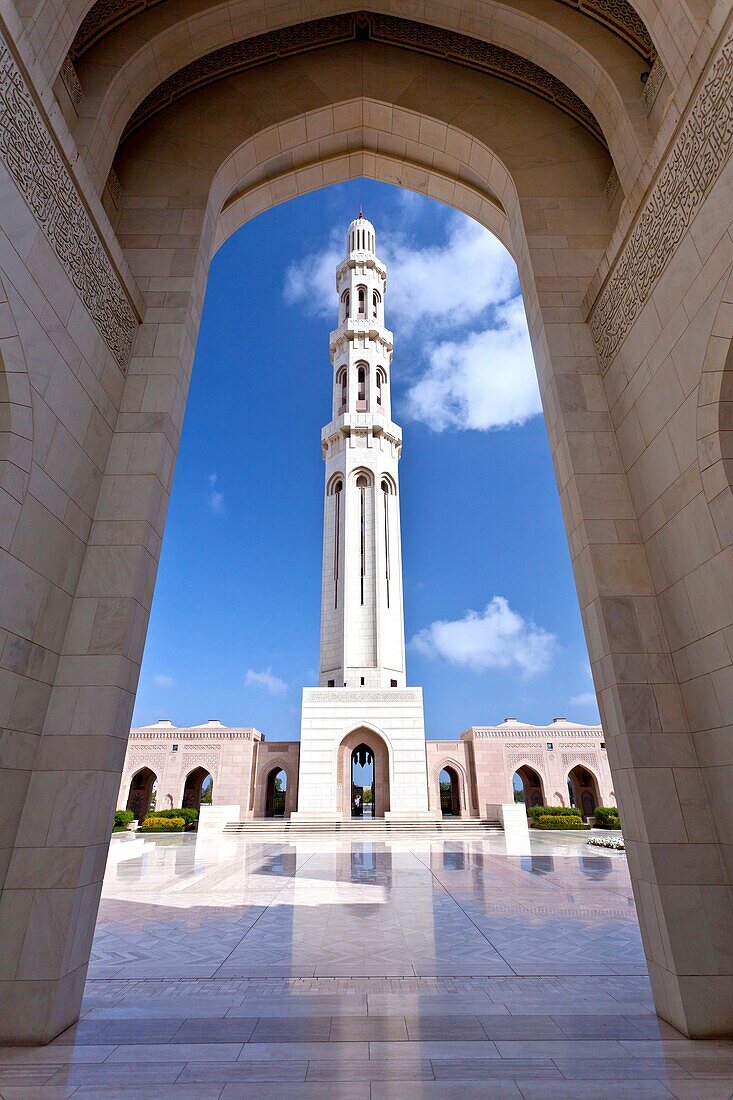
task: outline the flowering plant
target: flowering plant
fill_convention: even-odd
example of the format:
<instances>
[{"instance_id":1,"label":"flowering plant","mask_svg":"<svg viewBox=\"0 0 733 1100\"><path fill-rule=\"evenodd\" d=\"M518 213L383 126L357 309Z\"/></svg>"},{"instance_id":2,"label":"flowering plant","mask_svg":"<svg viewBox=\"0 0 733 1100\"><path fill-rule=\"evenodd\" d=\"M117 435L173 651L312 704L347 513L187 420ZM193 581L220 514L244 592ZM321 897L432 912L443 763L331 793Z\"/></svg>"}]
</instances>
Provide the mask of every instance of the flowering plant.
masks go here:
<instances>
[{"instance_id":1,"label":"flowering plant","mask_svg":"<svg viewBox=\"0 0 733 1100\"><path fill-rule=\"evenodd\" d=\"M625 851L625 843L623 837L590 837L587 842L590 845L601 847L618 851Z\"/></svg>"}]
</instances>

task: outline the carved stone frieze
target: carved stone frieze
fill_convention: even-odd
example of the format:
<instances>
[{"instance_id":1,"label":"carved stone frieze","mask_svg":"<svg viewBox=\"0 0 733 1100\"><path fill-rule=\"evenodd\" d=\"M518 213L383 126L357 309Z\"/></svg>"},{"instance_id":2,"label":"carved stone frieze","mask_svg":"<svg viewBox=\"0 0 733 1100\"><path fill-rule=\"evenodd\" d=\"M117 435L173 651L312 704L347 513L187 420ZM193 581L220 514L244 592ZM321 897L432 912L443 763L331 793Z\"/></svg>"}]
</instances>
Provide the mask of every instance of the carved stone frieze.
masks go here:
<instances>
[{"instance_id":1,"label":"carved stone frieze","mask_svg":"<svg viewBox=\"0 0 733 1100\"><path fill-rule=\"evenodd\" d=\"M628 0L557 0L583 15L601 24L623 39L645 59L651 61L654 55L654 48L651 38L643 21ZM71 50L71 57L78 59L105 35L127 20L158 4L162 0L97 0L83 20L75 37Z\"/></svg>"},{"instance_id":2,"label":"carved stone frieze","mask_svg":"<svg viewBox=\"0 0 733 1100\"><path fill-rule=\"evenodd\" d=\"M131 305L68 170L5 40L0 35L0 157L67 273L105 342L123 370L128 362L137 322Z\"/></svg>"},{"instance_id":3,"label":"carved stone frieze","mask_svg":"<svg viewBox=\"0 0 733 1100\"><path fill-rule=\"evenodd\" d=\"M660 173L636 220L632 231L613 267L592 309L590 323L602 368L606 369L640 313L656 282L730 156L733 148L733 39L730 35L709 71Z\"/></svg>"},{"instance_id":4,"label":"carved stone frieze","mask_svg":"<svg viewBox=\"0 0 733 1100\"><path fill-rule=\"evenodd\" d=\"M70 56L67 56L61 68L60 73L61 77L70 99L75 107L80 103L83 97L83 89Z\"/></svg>"},{"instance_id":5,"label":"carved stone frieze","mask_svg":"<svg viewBox=\"0 0 733 1100\"><path fill-rule=\"evenodd\" d=\"M512 767L517 767L527 763L532 765L538 768L542 767L543 762L543 758L540 754L530 753L510 753L507 757L507 764Z\"/></svg>"},{"instance_id":6,"label":"carved stone frieze","mask_svg":"<svg viewBox=\"0 0 733 1100\"><path fill-rule=\"evenodd\" d=\"M580 123L605 145L602 131L595 117L585 104L567 85L533 62L498 46L469 36L411 20L378 14L361 12L314 20L269 32L228 45L193 61L162 81L138 107L128 122L122 140L154 115L175 101L204 85L272 61L306 51L357 39L362 40L372 39L390 45L411 49L479 70L522 87L552 103Z\"/></svg>"},{"instance_id":7,"label":"carved stone frieze","mask_svg":"<svg viewBox=\"0 0 733 1100\"><path fill-rule=\"evenodd\" d=\"M666 76L666 70L660 59L656 58L649 73L648 77L643 87L642 99L648 115L651 111L662 84Z\"/></svg>"},{"instance_id":8,"label":"carved stone frieze","mask_svg":"<svg viewBox=\"0 0 733 1100\"><path fill-rule=\"evenodd\" d=\"M585 763L592 767L597 766L598 759L596 753L571 752L566 753L562 753L562 762L564 767L569 767L574 766L579 763Z\"/></svg>"}]
</instances>

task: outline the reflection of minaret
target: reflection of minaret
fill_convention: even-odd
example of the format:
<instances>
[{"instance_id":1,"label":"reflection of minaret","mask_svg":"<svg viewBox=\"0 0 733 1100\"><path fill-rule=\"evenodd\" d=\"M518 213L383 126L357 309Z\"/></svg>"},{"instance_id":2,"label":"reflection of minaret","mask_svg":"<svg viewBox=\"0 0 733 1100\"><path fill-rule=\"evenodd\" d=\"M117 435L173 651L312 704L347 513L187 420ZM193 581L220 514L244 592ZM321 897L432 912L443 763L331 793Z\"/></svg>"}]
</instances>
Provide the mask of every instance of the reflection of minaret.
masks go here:
<instances>
[{"instance_id":1,"label":"reflection of minaret","mask_svg":"<svg viewBox=\"0 0 733 1100\"><path fill-rule=\"evenodd\" d=\"M326 462L321 627L320 685L326 687L405 687L405 661L398 469L402 443L401 430L391 420L391 388L392 334L384 325L386 269L375 255L375 227L360 214L348 227L345 258L335 271L339 305L338 326L330 335L330 352L333 374L332 418L322 432L323 457Z\"/></svg>"}]
</instances>

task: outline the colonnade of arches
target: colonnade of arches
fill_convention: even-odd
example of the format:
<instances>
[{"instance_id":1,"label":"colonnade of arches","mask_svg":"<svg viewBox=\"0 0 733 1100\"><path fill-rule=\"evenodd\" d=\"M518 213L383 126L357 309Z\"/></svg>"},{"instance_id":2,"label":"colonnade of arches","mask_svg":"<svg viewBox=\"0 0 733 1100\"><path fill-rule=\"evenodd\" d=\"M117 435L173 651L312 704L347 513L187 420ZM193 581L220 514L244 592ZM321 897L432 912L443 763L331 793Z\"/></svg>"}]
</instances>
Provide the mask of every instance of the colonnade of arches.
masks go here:
<instances>
[{"instance_id":1,"label":"colonnade of arches","mask_svg":"<svg viewBox=\"0 0 733 1100\"><path fill-rule=\"evenodd\" d=\"M182 789L178 792L161 792L157 773L147 765L134 772L130 780L125 808L133 813L135 819L141 821L150 813L156 810L182 808L200 810L202 804L211 804L213 791L213 777L203 766L196 766L185 777Z\"/></svg>"},{"instance_id":2,"label":"colonnade of arches","mask_svg":"<svg viewBox=\"0 0 733 1100\"><path fill-rule=\"evenodd\" d=\"M529 812L532 807L550 805L566 805L580 809L583 817L591 817L597 806L602 805L599 781L592 769L578 763L568 770L566 776L566 790L561 792L549 792L545 781L538 771L528 764L523 764L514 773L512 779L515 802L521 802Z\"/></svg>"}]
</instances>

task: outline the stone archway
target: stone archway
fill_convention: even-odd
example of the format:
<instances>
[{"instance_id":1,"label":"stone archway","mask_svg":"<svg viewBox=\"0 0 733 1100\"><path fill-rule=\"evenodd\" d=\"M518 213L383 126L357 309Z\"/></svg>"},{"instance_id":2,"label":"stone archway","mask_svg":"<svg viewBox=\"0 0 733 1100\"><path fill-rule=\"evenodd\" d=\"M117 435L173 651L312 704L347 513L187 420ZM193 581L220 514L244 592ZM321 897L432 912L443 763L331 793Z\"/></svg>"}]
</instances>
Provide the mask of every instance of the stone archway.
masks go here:
<instances>
[{"instance_id":1,"label":"stone archway","mask_svg":"<svg viewBox=\"0 0 733 1100\"><path fill-rule=\"evenodd\" d=\"M680 794L724 773L718 750L733 722L733 700L720 688L732 665L724 640L733 625L730 549L703 507L693 416L710 322L702 304L731 268L729 127L716 125L730 102L733 38L723 18L702 30L710 0L636 0L626 14L641 18L666 71L648 83L660 93L655 105L639 96L639 53L611 30L562 5L542 4L542 17L499 3L495 25L525 43L504 59L514 70L480 66L497 45L477 4L464 22L473 63L433 46L446 29L445 14L428 5L400 46L376 35L295 55L308 23L294 29L292 50L248 71L211 67L188 84L178 68L179 100L161 82L163 64L195 62L187 14L159 54L160 13L140 12L106 77L86 58L88 99L78 111L56 104L52 85L89 3L75 3L73 16L37 0L16 43L2 55L18 105L18 124L4 149L1 262L33 323L21 347L32 370L33 468L37 489L1 512L6 560L5 659L11 684L8 837L28 854L33 921L55 927L77 969L24 960L21 932L7 942L20 963L0 1013L2 1037L49 1038L76 1018L85 963L68 944L89 941L101 875L85 891L86 929L71 928L78 914L57 920L51 858L36 838L51 837L51 811L83 783L93 785L100 807L64 839L91 856L109 837L103 809L120 774L120 746L129 724L211 251L245 220L298 193L361 174L436 195L496 230L517 259L578 591L629 849L646 951L658 1010L687 1033L706 1034L733 1027L729 957L717 947L720 927L733 930L733 908L717 882L694 882L712 957L705 975L694 970L672 897L691 886L679 864L659 894L657 849L701 837L708 858L695 866L722 866L729 791L714 809ZM22 1011L31 978L45 999L30 1023ZM725 463L711 471L708 500L730 488ZM525 50L548 64L529 87ZM156 109L134 130L129 124L149 94ZM654 808L661 798L671 808L662 831ZM41 156L44 173L23 170ZM139 80L118 79L126 66Z\"/></svg>"},{"instance_id":2,"label":"stone archway","mask_svg":"<svg viewBox=\"0 0 733 1100\"><path fill-rule=\"evenodd\" d=\"M286 817L288 784L286 771L276 764L268 771L265 784L265 793L264 816L268 818L282 818Z\"/></svg>"},{"instance_id":3,"label":"stone archway","mask_svg":"<svg viewBox=\"0 0 733 1100\"><path fill-rule=\"evenodd\" d=\"M130 783L126 809L132 811L135 819L141 822L155 804L154 796L157 779L156 773L146 766L138 770L132 777Z\"/></svg>"},{"instance_id":4,"label":"stone archway","mask_svg":"<svg viewBox=\"0 0 733 1100\"><path fill-rule=\"evenodd\" d=\"M596 806L600 805L600 793L598 780L594 773L583 764L577 764L568 772L568 789L570 804L580 810L584 819L593 816Z\"/></svg>"},{"instance_id":5,"label":"stone archway","mask_svg":"<svg viewBox=\"0 0 733 1100\"><path fill-rule=\"evenodd\" d=\"M213 779L209 772L202 766L198 766L191 771L186 777L183 790L181 805L184 808L200 810L205 785L207 780L213 784Z\"/></svg>"},{"instance_id":6,"label":"stone archway","mask_svg":"<svg viewBox=\"0 0 733 1100\"><path fill-rule=\"evenodd\" d=\"M522 800L528 813L532 806L546 805L544 785L541 775L529 764L524 764L517 768L514 774L521 781L522 795Z\"/></svg>"},{"instance_id":7,"label":"stone archway","mask_svg":"<svg viewBox=\"0 0 733 1100\"><path fill-rule=\"evenodd\" d=\"M364 750L371 755L371 765L373 769L372 804L372 817L383 818L390 808L390 764L389 751L386 741L375 731L366 727L360 727L345 736L337 751L337 789L339 793L340 809L343 819L352 818L352 785L353 759L355 752Z\"/></svg>"},{"instance_id":8,"label":"stone archway","mask_svg":"<svg viewBox=\"0 0 733 1100\"><path fill-rule=\"evenodd\" d=\"M446 817L460 817L462 812L461 803L461 784L458 772L451 764L447 764L440 770L438 778L441 816Z\"/></svg>"}]
</instances>

